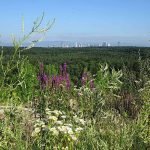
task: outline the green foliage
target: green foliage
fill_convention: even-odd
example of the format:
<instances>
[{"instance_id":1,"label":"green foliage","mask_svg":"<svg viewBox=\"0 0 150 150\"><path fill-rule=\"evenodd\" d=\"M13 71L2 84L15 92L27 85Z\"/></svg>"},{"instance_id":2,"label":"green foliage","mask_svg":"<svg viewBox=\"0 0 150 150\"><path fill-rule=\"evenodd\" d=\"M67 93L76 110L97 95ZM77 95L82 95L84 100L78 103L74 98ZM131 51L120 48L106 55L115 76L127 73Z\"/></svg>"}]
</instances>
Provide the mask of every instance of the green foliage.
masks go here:
<instances>
[{"instance_id":1,"label":"green foliage","mask_svg":"<svg viewBox=\"0 0 150 150\"><path fill-rule=\"evenodd\" d=\"M51 76L53 75L53 76L58 74L58 70L60 70L55 66L57 65L51 64L47 65L46 64L45 69L46 73Z\"/></svg>"},{"instance_id":2,"label":"green foliage","mask_svg":"<svg viewBox=\"0 0 150 150\"><path fill-rule=\"evenodd\" d=\"M120 87L122 83L120 80L120 79L122 76L122 72L120 71L115 71L115 69L109 70L109 68L107 64L104 66L105 65L100 65L99 69L97 73L96 79L95 81L96 85L100 91L101 91L108 94L110 92L108 91L113 92L113 90L117 90L121 88Z\"/></svg>"}]
</instances>

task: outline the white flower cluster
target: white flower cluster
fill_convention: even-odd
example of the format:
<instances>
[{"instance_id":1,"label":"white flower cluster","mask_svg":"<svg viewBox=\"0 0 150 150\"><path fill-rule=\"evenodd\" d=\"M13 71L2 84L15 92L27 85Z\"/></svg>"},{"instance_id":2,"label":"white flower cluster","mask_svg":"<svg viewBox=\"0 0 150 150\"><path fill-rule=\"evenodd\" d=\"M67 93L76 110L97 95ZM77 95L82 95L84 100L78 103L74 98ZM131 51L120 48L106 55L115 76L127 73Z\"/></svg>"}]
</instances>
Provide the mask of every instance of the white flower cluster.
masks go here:
<instances>
[{"instance_id":1,"label":"white flower cluster","mask_svg":"<svg viewBox=\"0 0 150 150\"><path fill-rule=\"evenodd\" d=\"M41 132L42 128L46 128L46 126L44 122L45 121L43 121L39 119L38 118L35 122L34 127L34 131L33 131L31 136L34 137L35 137Z\"/></svg>"},{"instance_id":2,"label":"white flower cluster","mask_svg":"<svg viewBox=\"0 0 150 150\"><path fill-rule=\"evenodd\" d=\"M51 110L47 108L46 111L48 124L46 126L44 122L40 120L36 120L34 127L34 131L32 132L32 136L34 137L38 135L42 130L43 128L47 128L48 130L53 136L58 137L60 135L66 137L68 137L66 138L73 141L77 141L77 139L79 135L84 129L85 122L84 119L78 118L77 115L74 115L72 118L72 119L67 116L66 115L65 113L60 111L56 110L51 111ZM70 123L71 122L73 123Z\"/></svg>"}]
</instances>

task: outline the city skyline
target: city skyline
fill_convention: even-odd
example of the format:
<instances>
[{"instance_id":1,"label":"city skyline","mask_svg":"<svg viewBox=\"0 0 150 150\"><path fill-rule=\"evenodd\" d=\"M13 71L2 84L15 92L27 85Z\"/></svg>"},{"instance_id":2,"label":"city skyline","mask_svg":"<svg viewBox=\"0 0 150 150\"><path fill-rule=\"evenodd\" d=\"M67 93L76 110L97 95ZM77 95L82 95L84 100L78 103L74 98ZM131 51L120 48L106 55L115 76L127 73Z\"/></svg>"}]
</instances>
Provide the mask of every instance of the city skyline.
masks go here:
<instances>
[{"instance_id":1,"label":"city skyline","mask_svg":"<svg viewBox=\"0 0 150 150\"><path fill-rule=\"evenodd\" d=\"M150 21L149 16L150 12L149 8L150 4L150 0L145 0L144 2L140 0L133 1L129 0L125 0L121 1L117 0L86 0L81 1L77 0L76 1L62 0L64 1L56 0L51 2L47 0L43 1L30 0L22 1L15 0L13 1L6 0L1 2L0 9L1 10L0 17L1 21L0 36L1 34L0 43L11 43L11 33L18 37L22 36L21 29L22 23L22 17L24 18L25 26L25 33L27 33L32 27L34 21L37 17L41 16L44 11L45 17L43 25L50 20L52 22L54 18L56 20L54 24L50 31L46 34L45 41L59 41L82 42L93 42L101 43L105 41L112 44L110 45L116 45L118 41L124 46L150 46L150 41L149 43L150 35ZM36 39L37 37L33 37Z\"/></svg>"}]
</instances>

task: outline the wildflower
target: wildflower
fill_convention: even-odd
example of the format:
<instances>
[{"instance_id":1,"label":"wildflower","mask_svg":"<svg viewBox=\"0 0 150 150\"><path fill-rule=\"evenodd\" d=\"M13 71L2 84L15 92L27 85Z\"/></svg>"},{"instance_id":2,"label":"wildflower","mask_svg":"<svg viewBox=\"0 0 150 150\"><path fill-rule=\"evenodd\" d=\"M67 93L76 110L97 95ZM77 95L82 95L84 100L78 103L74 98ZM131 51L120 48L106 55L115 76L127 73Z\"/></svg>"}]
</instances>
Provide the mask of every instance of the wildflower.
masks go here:
<instances>
[{"instance_id":1,"label":"wildflower","mask_svg":"<svg viewBox=\"0 0 150 150\"><path fill-rule=\"evenodd\" d=\"M59 131L65 133L63 134L67 134L67 130L66 126L59 126L58 129Z\"/></svg>"},{"instance_id":2,"label":"wildflower","mask_svg":"<svg viewBox=\"0 0 150 150\"><path fill-rule=\"evenodd\" d=\"M80 91L80 89L76 88L74 88L74 91Z\"/></svg>"},{"instance_id":3,"label":"wildflower","mask_svg":"<svg viewBox=\"0 0 150 150\"><path fill-rule=\"evenodd\" d=\"M36 119L36 125L35 123L34 127L45 125L45 124L42 120L38 119L37 121Z\"/></svg>"},{"instance_id":4,"label":"wildflower","mask_svg":"<svg viewBox=\"0 0 150 150\"><path fill-rule=\"evenodd\" d=\"M70 148L66 147L62 147L62 150L68 150Z\"/></svg>"},{"instance_id":5,"label":"wildflower","mask_svg":"<svg viewBox=\"0 0 150 150\"><path fill-rule=\"evenodd\" d=\"M38 133L42 130L39 128L35 128L34 132L35 130L35 133L39 134Z\"/></svg>"},{"instance_id":6,"label":"wildflower","mask_svg":"<svg viewBox=\"0 0 150 150\"><path fill-rule=\"evenodd\" d=\"M51 120L55 122L59 119L55 116L49 116L49 120Z\"/></svg>"},{"instance_id":7,"label":"wildflower","mask_svg":"<svg viewBox=\"0 0 150 150\"><path fill-rule=\"evenodd\" d=\"M66 116L64 115L60 117L63 119L66 119Z\"/></svg>"},{"instance_id":8,"label":"wildflower","mask_svg":"<svg viewBox=\"0 0 150 150\"><path fill-rule=\"evenodd\" d=\"M66 74L67 66L66 62L65 64L64 62L63 69L63 73Z\"/></svg>"},{"instance_id":9,"label":"wildflower","mask_svg":"<svg viewBox=\"0 0 150 150\"><path fill-rule=\"evenodd\" d=\"M69 128L68 133L70 135L74 134L71 128L70 130Z\"/></svg>"},{"instance_id":10,"label":"wildflower","mask_svg":"<svg viewBox=\"0 0 150 150\"><path fill-rule=\"evenodd\" d=\"M72 135L70 136L73 141L77 141L77 137L74 135Z\"/></svg>"},{"instance_id":11,"label":"wildflower","mask_svg":"<svg viewBox=\"0 0 150 150\"><path fill-rule=\"evenodd\" d=\"M75 132L79 132L83 131L83 128L79 127L75 129Z\"/></svg>"},{"instance_id":12,"label":"wildflower","mask_svg":"<svg viewBox=\"0 0 150 150\"><path fill-rule=\"evenodd\" d=\"M96 74L93 74L93 77L96 77Z\"/></svg>"},{"instance_id":13,"label":"wildflower","mask_svg":"<svg viewBox=\"0 0 150 150\"><path fill-rule=\"evenodd\" d=\"M87 73L83 73L81 79L82 86L85 86L87 81L88 76Z\"/></svg>"},{"instance_id":14,"label":"wildflower","mask_svg":"<svg viewBox=\"0 0 150 150\"><path fill-rule=\"evenodd\" d=\"M83 96L83 93L79 92L78 95L79 96Z\"/></svg>"},{"instance_id":15,"label":"wildflower","mask_svg":"<svg viewBox=\"0 0 150 150\"><path fill-rule=\"evenodd\" d=\"M68 126L65 126L68 134L71 134L69 135L73 134L72 128Z\"/></svg>"},{"instance_id":16,"label":"wildflower","mask_svg":"<svg viewBox=\"0 0 150 150\"><path fill-rule=\"evenodd\" d=\"M48 115L51 115L51 111L46 111L47 116Z\"/></svg>"},{"instance_id":17,"label":"wildflower","mask_svg":"<svg viewBox=\"0 0 150 150\"><path fill-rule=\"evenodd\" d=\"M91 90L94 89L95 85L94 87L94 80L90 80L90 88Z\"/></svg>"},{"instance_id":18,"label":"wildflower","mask_svg":"<svg viewBox=\"0 0 150 150\"><path fill-rule=\"evenodd\" d=\"M40 72L38 74L38 78L40 85L41 88L44 89L48 82L48 77L44 72L44 66L41 62L40 67Z\"/></svg>"},{"instance_id":19,"label":"wildflower","mask_svg":"<svg viewBox=\"0 0 150 150\"><path fill-rule=\"evenodd\" d=\"M65 86L63 84L59 84L59 86L62 90Z\"/></svg>"},{"instance_id":20,"label":"wildflower","mask_svg":"<svg viewBox=\"0 0 150 150\"><path fill-rule=\"evenodd\" d=\"M55 110L50 112L54 113L57 117L58 116L62 114L62 112L61 111Z\"/></svg>"},{"instance_id":21,"label":"wildflower","mask_svg":"<svg viewBox=\"0 0 150 150\"><path fill-rule=\"evenodd\" d=\"M46 128L46 125L44 124L43 123L42 128Z\"/></svg>"},{"instance_id":22,"label":"wildflower","mask_svg":"<svg viewBox=\"0 0 150 150\"><path fill-rule=\"evenodd\" d=\"M70 124L63 124L66 126L72 127L74 125Z\"/></svg>"},{"instance_id":23,"label":"wildflower","mask_svg":"<svg viewBox=\"0 0 150 150\"><path fill-rule=\"evenodd\" d=\"M62 121L56 121L55 124L60 125L64 124L63 123Z\"/></svg>"},{"instance_id":24,"label":"wildflower","mask_svg":"<svg viewBox=\"0 0 150 150\"><path fill-rule=\"evenodd\" d=\"M40 133L41 130L38 126L37 129L36 127L34 131L33 131L31 136L34 137L39 133Z\"/></svg>"},{"instance_id":25,"label":"wildflower","mask_svg":"<svg viewBox=\"0 0 150 150\"><path fill-rule=\"evenodd\" d=\"M52 132L54 136L58 136L59 135L59 131L54 127L52 128L48 129Z\"/></svg>"}]
</instances>

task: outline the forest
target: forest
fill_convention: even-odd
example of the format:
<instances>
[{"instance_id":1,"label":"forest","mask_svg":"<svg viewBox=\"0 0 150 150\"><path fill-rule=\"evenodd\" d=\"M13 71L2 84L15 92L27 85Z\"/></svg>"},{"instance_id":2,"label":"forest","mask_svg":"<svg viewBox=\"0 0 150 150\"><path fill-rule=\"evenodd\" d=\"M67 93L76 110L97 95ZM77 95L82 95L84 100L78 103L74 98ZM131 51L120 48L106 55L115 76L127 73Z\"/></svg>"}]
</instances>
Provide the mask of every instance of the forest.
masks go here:
<instances>
[{"instance_id":1,"label":"forest","mask_svg":"<svg viewBox=\"0 0 150 150\"><path fill-rule=\"evenodd\" d=\"M57 71L59 70L59 66L64 63L67 63L68 68L67 68L69 73L71 76L72 81L76 81L74 80L77 79L81 78L82 74L83 73L85 69L91 73L91 74L95 74L97 73L99 64L103 64L107 63L110 67L111 68L115 68L115 70L126 69L132 73L137 77L138 77L139 71L140 70L139 59L141 59L140 63L144 61L144 62L148 60L150 56L149 48L145 47L95 47L73 48L50 48L34 47L29 50L23 51L22 54L23 56L27 56L31 64L38 68L37 64L44 63L44 65L48 67L52 65ZM9 59L10 54L13 52L12 47L4 47L3 49L6 61L7 63L7 59Z\"/></svg>"}]
</instances>

